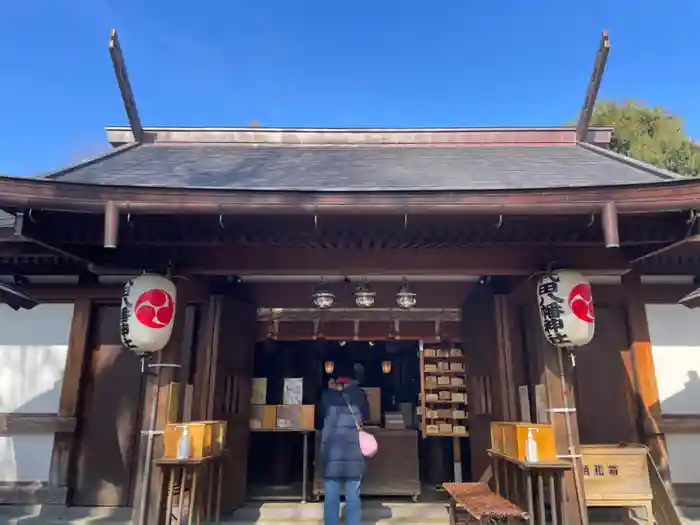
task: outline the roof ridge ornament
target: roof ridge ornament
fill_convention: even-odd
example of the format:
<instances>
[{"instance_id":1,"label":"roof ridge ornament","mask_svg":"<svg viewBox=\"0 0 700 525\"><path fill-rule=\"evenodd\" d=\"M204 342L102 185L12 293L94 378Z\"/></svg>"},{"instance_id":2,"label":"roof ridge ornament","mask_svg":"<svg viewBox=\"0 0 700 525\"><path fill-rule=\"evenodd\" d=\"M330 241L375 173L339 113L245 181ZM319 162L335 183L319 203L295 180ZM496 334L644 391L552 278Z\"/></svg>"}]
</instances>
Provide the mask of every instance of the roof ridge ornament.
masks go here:
<instances>
[{"instance_id":1,"label":"roof ridge ornament","mask_svg":"<svg viewBox=\"0 0 700 525\"><path fill-rule=\"evenodd\" d=\"M142 143L145 135L138 112L133 92L128 76L124 58L119 41L116 29L110 30L109 47L109 51L121 96L133 136L134 143Z\"/></svg>"},{"instance_id":2,"label":"roof ridge ornament","mask_svg":"<svg viewBox=\"0 0 700 525\"><path fill-rule=\"evenodd\" d=\"M608 30L604 30L601 35L599 47L596 56L593 68L576 128L576 138L577 142L586 142L589 129L596 101L603 76L610 48L610 44L608 34Z\"/></svg>"}]
</instances>

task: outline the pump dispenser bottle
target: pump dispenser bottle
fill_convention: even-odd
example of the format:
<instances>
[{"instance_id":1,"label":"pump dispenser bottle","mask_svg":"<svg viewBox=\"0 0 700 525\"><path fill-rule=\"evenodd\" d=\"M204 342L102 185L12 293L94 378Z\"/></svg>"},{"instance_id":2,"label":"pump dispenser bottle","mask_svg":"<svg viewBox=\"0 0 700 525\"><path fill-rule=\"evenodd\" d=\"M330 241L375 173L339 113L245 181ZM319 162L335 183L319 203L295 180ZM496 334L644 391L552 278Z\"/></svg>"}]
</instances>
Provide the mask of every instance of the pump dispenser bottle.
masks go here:
<instances>
[{"instance_id":1,"label":"pump dispenser bottle","mask_svg":"<svg viewBox=\"0 0 700 525\"><path fill-rule=\"evenodd\" d=\"M177 448L177 459L181 460L184 459L189 459L190 455L191 445L191 441L189 433L189 427L184 424L182 433L178 439Z\"/></svg>"},{"instance_id":2,"label":"pump dispenser bottle","mask_svg":"<svg viewBox=\"0 0 700 525\"><path fill-rule=\"evenodd\" d=\"M525 460L530 463L535 463L539 461L538 451L538 447L533 435L533 431L537 432L540 430L536 428L529 428L525 446Z\"/></svg>"}]
</instances>

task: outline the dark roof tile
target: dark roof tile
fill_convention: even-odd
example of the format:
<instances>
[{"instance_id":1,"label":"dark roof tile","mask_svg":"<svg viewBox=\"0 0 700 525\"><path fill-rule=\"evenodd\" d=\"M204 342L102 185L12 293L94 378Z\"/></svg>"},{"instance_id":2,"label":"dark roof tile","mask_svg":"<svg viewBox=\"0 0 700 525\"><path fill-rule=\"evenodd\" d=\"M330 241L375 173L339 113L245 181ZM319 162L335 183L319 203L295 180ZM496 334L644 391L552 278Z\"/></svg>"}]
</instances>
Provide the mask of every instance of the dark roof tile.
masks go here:
<instances>
[{"instance_id":1,"label":"dark roof tile","mask_svg":"<svg viewBox=\"0 0 700 525\"><path fill-rule=\"evenodd\" d=\"M277 147L228 144L203 145L199 144L166 145L162 144L145 144L87 165L74 167L52 175L60 181L133 186L206 188L238 190L345 191L473 190L526 189L655 183L669 178L667 173L641 164L635 165L588 147L572 145L552 146L431 147L389 146L327 146Z\"/></svg>"}]
</instances>

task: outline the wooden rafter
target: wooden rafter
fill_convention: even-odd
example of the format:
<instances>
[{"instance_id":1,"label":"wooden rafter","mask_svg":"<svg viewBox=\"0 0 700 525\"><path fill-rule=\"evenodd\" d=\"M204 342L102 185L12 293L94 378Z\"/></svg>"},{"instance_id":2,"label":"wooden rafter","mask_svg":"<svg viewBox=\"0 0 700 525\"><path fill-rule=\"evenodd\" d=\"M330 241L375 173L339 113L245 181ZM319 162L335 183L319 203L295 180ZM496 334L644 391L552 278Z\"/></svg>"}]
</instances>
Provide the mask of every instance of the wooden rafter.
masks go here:
<instances>
[{"instance_id":1,"label":"wooden rafter","mask_svg":"<svg viewBox=\"0 0 700 525\"><path fill-rule=\"evenodd\" d=\"M14 229L14 234L16 238L22 241L33 243L41 247L54 254L84 265L88 268L92 267L92 262L71 251L60 247L46 239L42 238L39 234L33 233L30 225L31 219L26 219L24 212L15 214Z\"/></svg>"},{"instance_id":2,"label":"wooden rafter","mask_svg":"<svg viewBox=\"0 0 700 525\"><path fill-rule=\"evenodd\" d=\"M156 246L185 249L222 246L252 247L352 249L431 248L468 248L480 246L532 246L551 247L602 246L645 247L650 250L685 237L687 230L686 214L678 212L621 216L618 226L614 213L603 213L602 223L590 215L552 216L429 216L323 216L319 217L284 215L261 217L231 216L130 216L125 213L106 222L98 215L49 212L34 212L33 228L45 238L57 245L66 244L115 247L119 231L119 246L125 248Z\"/></svg>"}]
</instances>

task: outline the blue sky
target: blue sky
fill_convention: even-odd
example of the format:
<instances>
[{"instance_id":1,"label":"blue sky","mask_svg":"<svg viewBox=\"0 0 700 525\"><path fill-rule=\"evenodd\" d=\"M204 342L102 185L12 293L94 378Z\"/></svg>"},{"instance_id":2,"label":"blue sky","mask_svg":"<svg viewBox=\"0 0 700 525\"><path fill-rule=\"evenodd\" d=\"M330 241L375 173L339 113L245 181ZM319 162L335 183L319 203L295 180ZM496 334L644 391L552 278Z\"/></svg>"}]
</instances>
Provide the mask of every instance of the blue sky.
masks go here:
<instances>
[{"instance_id":1,"label":"blue sky","mask_svg":"<svg viewBox=\"0 0 700 525\"><path fill-rule=\"evenodd\" d=\"M557 125L577 117L602 29L609 28L612 48L600 98L625 100L633 97L684 115L690 134L700 137L700 37L700 3L696 0L429 0L353 0L220 0L24 0L4 3L0 20L0 49L2 117L0 131L0 173L27 175L53 169L107 149L102 126L126 123L107 48L109 29L117 27L144 125L237 126L255 120L266 126L488 126Z\"/></svg>"}]
</instances>

